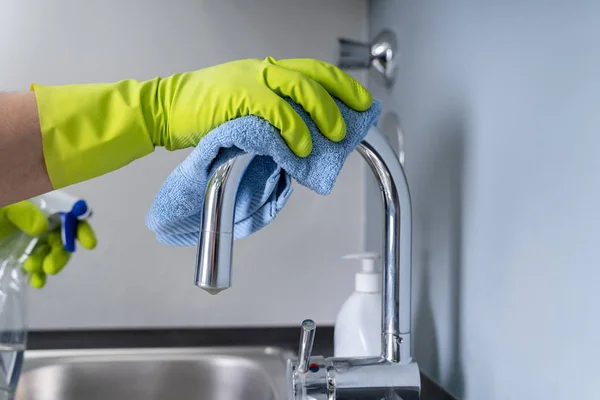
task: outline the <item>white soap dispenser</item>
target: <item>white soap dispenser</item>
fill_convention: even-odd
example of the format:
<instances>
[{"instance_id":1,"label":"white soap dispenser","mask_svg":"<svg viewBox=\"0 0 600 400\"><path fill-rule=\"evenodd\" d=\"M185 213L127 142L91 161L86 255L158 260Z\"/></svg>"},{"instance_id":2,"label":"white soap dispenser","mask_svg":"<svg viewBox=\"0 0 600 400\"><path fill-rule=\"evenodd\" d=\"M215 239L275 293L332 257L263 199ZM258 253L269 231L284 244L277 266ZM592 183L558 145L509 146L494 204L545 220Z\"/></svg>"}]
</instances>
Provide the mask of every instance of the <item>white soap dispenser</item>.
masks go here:
<instances>
[{"instance_id":1,"label":"white soap dispenser","mask_svg":"<svg viewBox=\"0 0 600 400\"><path fill-rule=\"evenodd\" d=\"M378 261L382 257L377 253L368 252L364 253L345 255L342 259L357 259L362 260L362 267L355 277L355 290L342 306L337 316L334 331L334 357L343 357L379 356L381 351L381 292L382 282L381 269Z\"/></svg>"}]
</instances>

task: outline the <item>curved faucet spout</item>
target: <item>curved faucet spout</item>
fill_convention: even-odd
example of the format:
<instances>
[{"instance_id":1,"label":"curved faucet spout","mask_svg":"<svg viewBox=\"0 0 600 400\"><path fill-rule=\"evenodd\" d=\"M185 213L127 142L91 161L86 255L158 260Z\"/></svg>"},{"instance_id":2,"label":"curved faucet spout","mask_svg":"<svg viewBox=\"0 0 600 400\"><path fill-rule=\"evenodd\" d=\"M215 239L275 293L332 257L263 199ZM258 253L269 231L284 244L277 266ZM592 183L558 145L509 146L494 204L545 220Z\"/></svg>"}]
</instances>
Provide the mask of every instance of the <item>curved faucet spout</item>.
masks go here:
<instances>
[{"instance_id":1,"label":"curved faucet spout","mask_svg":"<svg viewBox=\"0 0 600 400\"><path fill-rule=\"evenodd\" d=\"M253 157L249 154L244 154L228 161L214 172L208 184L206 189L197 250L195 284L213 295L231 287L231 278L235 204L238 188L242 177Z\"/></svg>"},{"instance_id":2,"label":"curved faucet spout","mask_svg":"<svg viewBox=\"0 0 600 400\"><path fill-rule=\"evenodd\" d=\"M412 359L410 335L411 331L412 220L411 201L408 183L399 159L385 137L373 126L357 149L373 171L381 189L385 213L385 222L382 305L382 357L393 363L410 363ZM237 191L242 177L252 158L247 154L231 160L216 170L207 187L200 230L197 256L196 285L214 294L230 287L232 262L234 213Z\"/></svg>"}]
</instances>

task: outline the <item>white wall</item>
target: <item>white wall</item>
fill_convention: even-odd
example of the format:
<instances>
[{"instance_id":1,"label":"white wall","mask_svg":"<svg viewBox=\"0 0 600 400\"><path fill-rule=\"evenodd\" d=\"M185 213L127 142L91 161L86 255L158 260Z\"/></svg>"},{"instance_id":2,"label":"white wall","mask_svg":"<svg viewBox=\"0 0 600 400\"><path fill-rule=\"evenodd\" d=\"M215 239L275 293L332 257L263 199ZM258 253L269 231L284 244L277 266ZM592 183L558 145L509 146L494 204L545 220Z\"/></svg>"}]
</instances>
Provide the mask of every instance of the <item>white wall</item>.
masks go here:
<instances>
[{"instance_id":1,"label":"white wall","mask_svg":"<svg viewBox=\"0 0 600 400\"><path fill-rule=\"evenodd\" d=\"M600 241L600 64L600 3L589 1L406 1L376 0L371 2L370 37L386 26L396 30L402 62L398 82L390 92L372 82L371 89L387 108L398 112L405 132L407 171L412 189L415 216L414 341L421 366L460 398L471 400L544 399L600 399L597 383L597 363L600 358L600 266L597 258Z\"/></svg>"},{"instance_id":2,"label":"white wall","mask_svg":"<svg viewBox=\"0 0 600 400\"><path fill-rule=\"evenodd\" d=\"M47 288L31 293L31 328L69 328L171 326L298 325L303 318L311 317L321 324L332 324L338 308L353 285L353 268L339 261L339 256L362 249L363 243L362 162L354 154L345 167L333 193L327 197L321 197L298 186L287 207L272 225L254 236L235 244L234 287L214 298L193 285L195 248L170 248L158 244L144 224L144 216L163 180L189 152L169 153L160 151L115 173L69 188L71 192L86 198L95 211L93 226L99 235L99 247L93 252L79 251L64 272L48 281ZM119 80L125 78L145 79L203 67L240 58L273 56L277 58L312 57L334 62L338 35L362 40L366 35L366 3L361 0L189 0L175 1L108 0L85 2L72 0L0 2L0 90L27 90L32 81L53 84Z\"/></svg>"}]
</instances>

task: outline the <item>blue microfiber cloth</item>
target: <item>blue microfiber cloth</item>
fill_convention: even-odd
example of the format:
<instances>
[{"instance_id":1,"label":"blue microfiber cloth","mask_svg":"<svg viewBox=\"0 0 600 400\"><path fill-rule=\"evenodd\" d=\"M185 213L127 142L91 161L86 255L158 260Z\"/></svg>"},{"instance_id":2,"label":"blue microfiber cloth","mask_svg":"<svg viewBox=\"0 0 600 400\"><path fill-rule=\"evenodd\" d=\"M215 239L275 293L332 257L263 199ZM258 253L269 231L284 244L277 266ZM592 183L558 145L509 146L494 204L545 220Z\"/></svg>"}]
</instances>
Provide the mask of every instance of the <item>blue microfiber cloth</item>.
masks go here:
<instances>
[{"instance_id":1,"label":"blue microfiber cloth","mask_svg":"<svg viewBox=\"0 0 600 400\"><path fill-rule=\"evenodd\" d=\"M245 116L224 123L205 136L191 153L168 177L158 192L146 217L146 225L155 233L159 242L174 246L194 246L198 244L199 228L206 186L214 170L235 156L246 153L255 155L248 167L239 186L236 202L234 230L234 239L241 239L268 225L285 205L292 192L292 179L321 195L326 195L330 193L347 157L357 146L376 122L381 112L381 105L376 99L366 112L356 112L334 98L346 122L347 132L345 139L337 143L330 141L322 135L308 114L294 102L287 100L308 125L313 140L313 151L307 158L297 157L288 147L277 129L264 119L254 116Z\"/></svg>"}]
</instances>

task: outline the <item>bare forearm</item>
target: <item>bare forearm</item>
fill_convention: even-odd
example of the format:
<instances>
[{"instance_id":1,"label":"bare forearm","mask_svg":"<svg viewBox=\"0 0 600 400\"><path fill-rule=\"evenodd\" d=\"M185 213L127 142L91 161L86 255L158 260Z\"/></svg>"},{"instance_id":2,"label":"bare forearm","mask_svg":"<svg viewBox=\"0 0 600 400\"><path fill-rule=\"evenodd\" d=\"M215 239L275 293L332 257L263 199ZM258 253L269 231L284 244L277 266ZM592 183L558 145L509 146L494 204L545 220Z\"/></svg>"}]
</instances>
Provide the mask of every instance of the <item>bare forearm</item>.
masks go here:
<instances>
[{"instance_id":1,"label":"bare forearm","mask_svg":"<svg viewBox=\"0 0 600 400\"><path fill-rule=\"evenodd\" d=\"M45 166L37 107L34 92L24 93L0 93L0 207L53 190Z\"/></svg>"}]
</instances>

